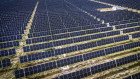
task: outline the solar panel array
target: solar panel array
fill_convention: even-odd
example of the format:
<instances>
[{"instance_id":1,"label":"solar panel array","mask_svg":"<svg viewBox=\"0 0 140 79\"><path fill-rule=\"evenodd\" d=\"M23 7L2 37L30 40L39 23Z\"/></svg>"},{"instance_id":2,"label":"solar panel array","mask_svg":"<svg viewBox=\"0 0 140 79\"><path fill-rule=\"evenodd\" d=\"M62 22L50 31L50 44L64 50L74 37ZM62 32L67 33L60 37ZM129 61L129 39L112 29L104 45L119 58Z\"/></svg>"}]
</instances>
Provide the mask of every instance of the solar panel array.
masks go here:
<instances>
[{"instance_id":1,"label":"solar panel array","mask_svg":"<svg viewBox=\"0 0 140 79\"><path fill-rule=\"evenodd\" d=\"M16 76L19 77L23 77L25 72L25 76L31 75L37 73L47 70L48 70L64 66L75 63L88 60L94 58L110 54L120 51L124 51L123 50L132 48L140 46L140 42L135 42L133 43L132 43L124 45L114 47L110 48L97 51L88 53L87 54L79 55L72 57L64 59L59 60L52 62L42 64L38 65L23 69L15 71ZM46 54L40 55L42 54L38 54L36 55L33 56L35 57L31 56L25 57L23 58L23 62L20 63L22 63L26 61L26 62L31 61L33 61L35 59L40 59L46 56L47 55L49 54L44 55ZM122 60L116 60L118 64L117 64L119 67L119 63L122 64L124 63L120 62ZM129 57L131 58L135 58L137 60L136 54L135 57ZM17 73L20 71L22 71L22 73ZM140 57L139 53L138 56ZM51 53L50 51L49 53ZM31 72L30 70L31 68ZM28 59L30 60L27 60ZM36 72L33 72L34 71Z\"/></svg>"},{"instance_id":2,"label":"solar panel array","mask_svg":"<svg viewBox=\"0 0 140 79\"><path fill-rule=\"evenodd\" d=\"M0 70L1 78L5 79L10 78L28 78L37 79L41 78L50 79L82 79L80 78L90 79L94 77L96 79L105 78L114 78L135 79L139 79L140 49L140 13L134 11L138 11L140 2L136 0L136 2L129 0L116 0L118 1L110 0L98 0L94 1L90 0L19 0L5 0L0 2L0 57ZM108 11L102 12L96 9L105 8L112 8L112 6L104 3L107 3L124 7L129 7L123 10L112 11ZM110 73L119 74L122 76L115 76ZM132 7L133 11L128 9Z\"/></svg>"}]
</instances>

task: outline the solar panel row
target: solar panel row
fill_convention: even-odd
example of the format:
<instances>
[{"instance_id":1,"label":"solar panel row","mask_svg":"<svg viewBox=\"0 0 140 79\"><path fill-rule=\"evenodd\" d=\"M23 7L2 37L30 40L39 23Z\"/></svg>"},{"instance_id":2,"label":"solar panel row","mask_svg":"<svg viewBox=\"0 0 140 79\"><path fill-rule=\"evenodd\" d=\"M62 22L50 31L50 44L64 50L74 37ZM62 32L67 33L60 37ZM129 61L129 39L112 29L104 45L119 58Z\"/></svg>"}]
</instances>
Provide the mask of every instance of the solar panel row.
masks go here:
<instances>
[{"instance_id":1,"label":"solar panel row","mask_svg":"<svg viewBox=\"0 0 140 79\"><path fill-rule=\"evenodd\" d=\"M3 59L5 60L1 60L0 63L0 68L3 68L11 65L10 59Z\"/></svg>"},{"instance_id":2,"label":"solar panel row","mask_svg":"<svg viewBox=\"0 0 140 79\"><path fill-rule=\"evenodd\" d=\"M12 47L17 46L19 46L19 41L15 41L13 42L1 43L0 44L0 49Z\"/></svg>"},{"instance_id":3,"label":"solar panel row","mask_svg":"<svg viewBox=\"0 0 140 79\"><path fill-rule=\"evenodd\" d=\"M16 53L15 49L10 49L8 50L1 50L0 53L0 57L8 56L11 55L15 55Z\"/></svg>"},{"instance_id":4,"label":"solar panel row","mask_svg":"<svg viewBox=\"0 0 140 79\"><path fill-rule=\"evenodd\" d=\"M105 20L105 24L106 22L115 22L114 24L116 25L119 25L120 23L122 21L123 22L124 20L127 20L127 21L125 21L125 23L131 23L131 22L134 22L134 20L131 19L135 19L135 22L138 22L139 20L138 18L140 18L140 15L138 13L135 12L132 12L127 10L117 10L117 11L111 11L111 12L101 13L101 12L96 12L96 17L97 15ZM103 16L100 15L104 14ZM119 16L118 18L117 16ZM121 21L119 22L119 21ZM110 16L110 17L109 16ZM117 21L117 22L116 22ZM112 24L111 24L112 25Z\"/></svg>"},{"instance_id":5,"label":"solar panel row","mask_svg":"<svg viewBox=\"0 0 140 79\"><path fill-rule=\"evenodd\" d=\"M24 33L24 30L20 31L16 31L6 32L0 33L1 38L2 37L15 35L19 35Z\"/></svg>"},{"instance_id":6,"label":"solar panel row","mask_svg":"<svg viewBox=\"0 0 140 79\"><path fill-rule=\"evenodd\" d=\"M140 72L137 73L132 75L125 78L123 79L140 79Z\"/></svg>"},{"instance_id":7,"label":"solar panel row","mask_svg":"<svg viewBox=\"0 0 140 79\"><path fill-rule=\"evenodd\" d=\"M132 27L140 25L140 23L131 23L133 24L128 24L116 26L116 29L119 29Z\"/></svg>"},{"instance_id":8,"label":"solar panel row","mask_svg":"<svg viewBox=\"0 0 140 79\"><path fill-rule=\"evenodd\" d=\"M132 34L132 38L139 38L140 37L140 33L134 33L136 34Z\"/></svg>"},{"instance_id":9,"label":"solar panel row","mask_svg":"<svg viewBox=\"0 0 140 79\"><path fill-rule=\"evenodd\" d=\"M127 33L131 32L140 31L140 27L134 27L136 28L131 28L123 30L123 33Z\"/></svg>"},{"instance_id":10,"label":"solar panel row","mask_svg":"<svg viewBox=\"0 0 140 79\"><path fill-rule=\"evenodd\" d=\"M116 60L101 64L93 66L89 68L87 68L74 72L67 74L65 74L55 78L53 79L67 79L65 78L70 79L78 79L89 76L89 75L93 75L100 72L113 68L123 65L128 64L128 63L136 61L140 59L140 53L132 55L122 58Z\"/></svg>"},{"instance_id":11,"label":"solar panel row","mask_svg":"<svg viewBox=\"0 0 140 79\"><path fill-rule=\"evenodd\" d=\"M15 73L16 78L21 78L19 77L27 76L41 72L52 69L59 67L65 66L66 65L71 64L85 60L82 58L82 55L78 55L80 56L76 56L65 59L59 60L52 62L42 64L29 67L22 69L16 70ZM94 74L108 69L118 66L132 62L137 60L140 59L140 53L133 55L119 59L116 60L114 61L108 62L109 64L110 63L107 67L107 63L101 64L96 66L91 67L91 71L93 75ZM83 72L80 74L75 74L75 76L69 76L68 78L72 77L76 77L82 75L82 73L86 73L88 72ZM65 79L65 77L63 77L67 75L68 77L68 74L65 75L61 76L60 75L60 79L62 78L62 79L64 78ZM79 71L75 72L73 73L79 73ZM114 62L116 61L117 62L116 63ZM76 79L78 78L73 78ZM72 74L71 72L70 74Z\"/></svg>"},{"instance_id":12,"label":"solar panel row","mask_svg":"<svg viewBox=\"0 0 140 79\"><path fill-rule=\"evenodd\" d=\"M5 42L9 41L18 40L22 39L22 36L20 35L16 35L14 36L10 36L4 37L0 37L0 42Z\"/></svg>"},{"instance_id":13,"label":"solar panel row","mask_svg":"<svg viewBox=\"0 0 140 79\"><path fill-rule=\"evenodd\" d=\"M111 26L116 25L129 23L136 22L139 22L140 18L135 18L137 19L132 19L120 21L111 22L109 23ZM135 24L136 23L134 23L134 24ZM140 23L138 23L138 24L139 24Z\"/></svg>"}]
</instances>

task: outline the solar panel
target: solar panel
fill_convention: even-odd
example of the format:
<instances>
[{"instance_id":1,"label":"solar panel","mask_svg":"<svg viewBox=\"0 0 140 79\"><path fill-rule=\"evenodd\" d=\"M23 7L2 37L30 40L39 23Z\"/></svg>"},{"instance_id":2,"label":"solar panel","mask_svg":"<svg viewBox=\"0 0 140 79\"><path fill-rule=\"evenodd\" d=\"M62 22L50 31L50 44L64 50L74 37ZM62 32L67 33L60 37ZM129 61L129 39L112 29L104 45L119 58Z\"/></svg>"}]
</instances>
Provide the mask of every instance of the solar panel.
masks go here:
<instances>
[{"instance_id":1,"label":"solar panel","mask_svg":"<svg viewBox=\"0 0 140 79\"><path fill-rule=\"evenodd\" d=\"M128 29L124 29L123 32L124 33L134 32L135 30L135 28L130 28Z\"/></svg>"},{"instance_id":2,"label":"solar panel","mask_svg":"<svg viewBox=\"0 0 140 79\"><path fill-rule=\"evenodd\" d=\"M140 31L140 27L135 27L135 31Z\"/></svg>"},{"instance_id":3,"label":"solar panel","mask_svg":"<svg viewBox=\"0 0 140 79\"><path fill-rule=\"evenodd\" d=\"M15 46L19 46L19 41L14 41L13 44Z\"/></svg>"},{"instance_id":4,"label":"solar panel","mask_svg":"<svg viewBox=\"0 0 140 79\"><path fill-rule=\"evenodd\" d=\"M15 77L18 78L23 77L24 76L24 72L22 68L21 70L15 70Z\"/></svg>"},{"instance_id":5,"label":"solar panel","mask_svg":"<svg viewBox=\"0 0 140 79\"><path fill-rule=\"evenodd\" d=\"M0 46L1 46L0 49L11 47L13 47L13 46L12 42L7 42L9 43L1 43Z\"/></svg>"},{"instance_id":6,"label":"solar panel","mask_svg":"<svg viewBox=\"0 0 140 79\"><path fill-rule=\"evenodd\" d=\"M81 50L89 48L96 47L96 45L97 47L96 42L90 42L92 43L80 44L82 45L77 45L79 51L80 50Z\"/></svg>"},{"instance_id":7,"label":"solar panel","mask_svg":"<svg viewBox=\"0 0 140 79\"><path fill-rule=\"evenodd\" d=\"M134 55L133 55L119 59L116 60L116 62L117 66L121 66L121 65L129 63L137 60L137 54L136 54Z\"/></svg>"},{"instance_id":8,"label":"solar panel","mask_svg":"<svg viewBox=\"0 0 140 79\"><path fill-rule=\"evenodd\" d=\"M68 31L69 32L81 30L81 27L76 27L78 28L69 28Z\"/></svg>"},{"instance_id":9,"label":"solar panel","mask_svg":"<svg viewBox=\"0 0 140 79\"><path fill-rule=\"evenodd\" d=\"M19 46L19 41L15 41L13 42L1 43L0 44L1 48L0 46L0 49L12 47L17 46Z\"/></svg>"},{"instance_id":10,"label":"solar panel","mask_svg":"<svg viewBox=\"0 0 140 79\"><path fill-rule=\"evenodd\" d=\"M100 29L94 29L90 30L87 30L85 31L87 35L88 34L100 32Z\"/></svg>"},{"instance_id":11,"label":"solar panel","mask_svg":"<svg viewBox=\"0 0 140 79\"><path fill-rule=\"evenodd\" d=\"M140 77L140 72L137 73L132 75L124 78L122 79L139 79Z\"/></svg>"},{"instance_id":12,"label":"solar panel","mask_svg":"<svg viewBox=\"0 0 140 79\"><path fill-rule=\"evenodd\" d=\"M127 24L127 27L131 27L136 26L135 24Z\"/></svg>"},{"instance_id":13,"label":"solar panel","mask_svg":"<svg viewBox=\"0 0 140 79\"><path fill-rule=\"evenodd\" d=\"M10 59L4 59L0 61L0 68L3 68L11 65Z\"/></svg>"},{"instance_id":14,"label":"solar panel","mask_svg":"<svg viewBox=\"0 0 140 79\"><path fill-rule=\"evenodd\" d=\"M30 47L28 46L24 47L23 48L24 53L25 52L29 52L30 51Z\"/></svg>"},{"instance_id":15,"label":"solar panel","mask_svg":"<svg viewBox=\"0 0 140 79\"><path fill-rule=\"evenodd\" d=\"M139 46L140 46L140 42L139 41L137 42L131 43L124 45L124 49L128 49L133 48Z\"/></svg>"},{"instance_id":16,"label":"solar panel","mask_svg":"<svg viewBox=\"0 0 140 79\"><path fill-rule=\"evenodd\" d=\"M119 24L125 24L131 22L128 20L123 20L122 22L121 20Z\"/></svg>"},{"instance_id":17,"label":"solar panel","mask_svg":"<svg viewBox=\"0 0 140 79\"><path fill-rule=\"evenodd\" d=\"M20 57L20 62L22 63L35 60L41 59L49 57L55 56L55 55L54 51L46 51L48 52L43 52L29 55L23 56Z\"/></svg>"},{"instance_id":18,"label":"solar panel","mask_svg":"<svg viewBox=\"0 0 140 79\"><path fill-rule=\"evenodd\" d=\"M104 28L100 28L100 30L101 32L113 30L113 27L108 27Z\"/></svg>"},{"instance_id":19,"label":"solar panel","mask_svg":"<svg viewBox=\"0 0 140 79\"><path fill-rule=\"evenodd\" d=\"M140 72L138 73L137 73L133 75L132 74L132 79L139 79L140 77Z\"/></svg>"},{"instance_id":20,"label":"solar panel","mask_svg":"<svg viewBox=\"0 0 140 79\"><path fill-rule=\"evenodd\" d=\"M37 50L47 48L53 47L53 46L52 42L47 43L42 44L34 45L23 47L24 52L34 51Z\"/></svg>"},{"instance_id":21,"label":"solar panel","mask_svg":"<svg viewBox=\"0 0 140 79\"><path fill-rule=\"evenodd\" d=\"M120 31L110 31L112 32L107 32L107 36L111 36L120 34Z\"/></svg>"},{"instance_id":22,"label":"solar panel","mask_svg":"<svg viewBox=\"0 0 140 79\"><path fill-rule=\"evenodd\" d=\"M140 33L134 33L133 35L132 33L132 38L139 38L140 37Z\"/></svg>"},{"instance_id":23,"label":"solar panel","mask_svg":"<svg viewBox=\"0 0 140 79\"><path fill-rule=\"evenodd\" d=\"M70 35L71 37L78 36L86 34L85 31L79 31L81 32L76 32L70 33Z\"/></svg>"},{"instance_id":24,"label":"solar panel","mask_svg":"<svg viewBox=\"0 0 140 79\"><path fill-rule=\"evenodd\" d=\"M138 52L137 57L138 55L138 61L140 58L140 54Z\"/></svg>"},{"instance_id":25,"label":"solar panel","mask_svg":"<svg viewBox=\"0 0 140 79\"><path fill-rule=\"evenodd\" d=\"M11 55L15 55L16 53L15 49L10 49L8 50L4 50L0 51L0 57L8 56Z\"/></svg>"},{"instance_id":26,"label":"solar panel","mask_svg":"<svg viewBox=\"0 0 140 79\"><path fill-rule=\"evenodd\" d=\"M114 43L114 42L113 38L109 38L111 39L105 39L98 41L97 42L98 46L105 45L105 44Z\"/></svg>"},{"instance_id":27,"label":"solar panel","mask_svg":"<svg viewBox=\"0 0 140 79\"><path fill-rule=\"evenodd\" d=\"M49 62L51 63L47 63L39 65L33 66L23 69L24 71L24 73L22 73L22 77L25 73L25 76L31 75L36 73L43 72L43 71L51 69L56 68L56 62ZM16 73L15 75L20 75L20 73ZM16 71L17 71L17 70L16 69Z\"/></svg>"},{"instance_id":28,"label":"solar panel","mask_svg":"<svg viewBox=\"0 0 140 79\"><path fill-rule=\"evenodd\" d=\"M104 50L101 50L97 51L84 54L83 55L83 59L86 60L98 57L105 55L105 54Z\"/></svg>"},{"instance_id":29,"label":"solar panel","mask_svg":"<svg viewBox=\"0 0 140 79\"><path fill-rule=\"evenodd\" d=\"M52 35L53 40L65 38L70 37L69 33L65 34L55 35Z\"/></svg>"},{"instance_id":30,"label":"solar panel","mask_svg":"<svg viewBox=\"0 0 140 79\"><path fill-rule=\"evenodd\" d=\"M129 40L129 36L127 35L124 36L114 37L114 41L117 42L127 40Z\"/></svg>"},{"instance_id":31,"label":"solar panel","mask_svg":"<svg viewBox=\"0 0 140 79\"><path fill-rule=\"evenodd\" d=\"M13 35L15 36L10 36L2 37L0 38L0 42L4 42L11 41L18 40L22 39L21 35Z\"/></svg>"},{"instance_id":32,"label":"solar panel","mask_svg":"<svg viewBox=\"0 0 140 79\"><path fill-rule=\"evenodd\" d=\"M123 51L124 49L123 45L119 45L121 46L110 47L112 48L105 49L106 54L110 54L116 52Z\"/></svg>"},{"instance_id":33,"label":"solar panel","mask_svg":"<svg viewBox=\"0 0 140 79\"><path fill-rule=\"evenodd\" d=\"M115 26L116 29L119 29L126 28L126 25L118 25L120 26Z\"/></svg>"}]
</instances>

